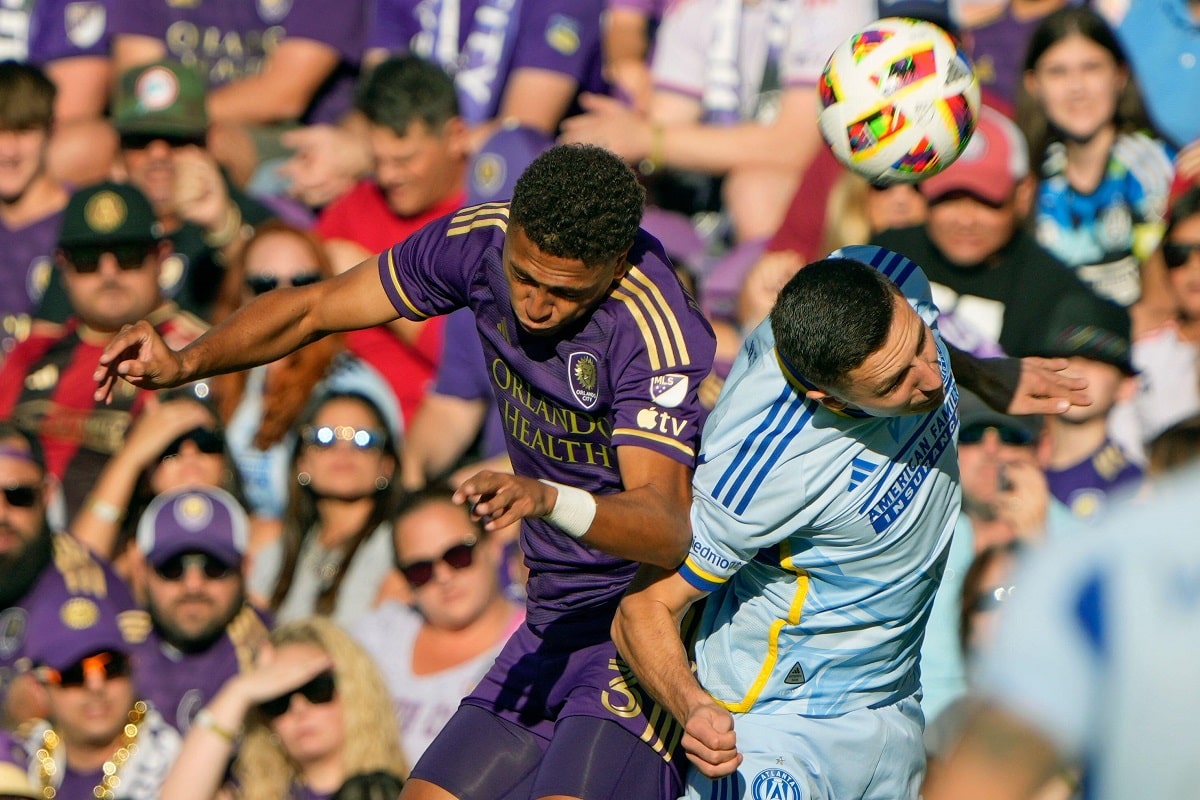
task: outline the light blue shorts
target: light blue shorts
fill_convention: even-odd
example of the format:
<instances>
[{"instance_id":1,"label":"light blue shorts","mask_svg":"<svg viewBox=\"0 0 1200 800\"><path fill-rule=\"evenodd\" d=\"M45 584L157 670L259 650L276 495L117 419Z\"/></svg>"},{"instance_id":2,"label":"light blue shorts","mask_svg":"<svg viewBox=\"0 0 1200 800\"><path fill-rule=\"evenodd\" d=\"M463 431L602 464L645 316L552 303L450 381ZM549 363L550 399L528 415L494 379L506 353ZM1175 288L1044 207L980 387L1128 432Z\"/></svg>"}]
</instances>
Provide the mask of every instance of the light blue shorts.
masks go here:
<instances>
[{"instance_id":1,"label":"light blue shorts","mask_svg":"<svg viewBox=\"0 0 1200 800\"><path fill-rule=\"evenodd\" d=\"M692 768L689 772L685 797L692 800L897 800L917 799L925 769L925 753L922 742L923 717L918 700L913 696L881 709L862 709L838 717L818 718L787 714L735 714L736 745L745 758L736 773L713 782Z\"/></svg>"}]
</instances>

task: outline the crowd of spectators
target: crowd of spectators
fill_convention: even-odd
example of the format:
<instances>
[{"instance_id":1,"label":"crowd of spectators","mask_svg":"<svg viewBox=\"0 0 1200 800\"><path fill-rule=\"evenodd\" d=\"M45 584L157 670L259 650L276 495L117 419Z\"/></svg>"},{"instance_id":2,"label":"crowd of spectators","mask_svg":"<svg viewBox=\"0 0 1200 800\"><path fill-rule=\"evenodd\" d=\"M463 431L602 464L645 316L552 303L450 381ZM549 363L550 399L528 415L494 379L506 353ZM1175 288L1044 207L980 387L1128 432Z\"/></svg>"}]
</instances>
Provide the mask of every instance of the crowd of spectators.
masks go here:
<instances>
[{"instance_id":1,"label":"crowd of spectators","mask_svg":"<svg viewBox=\"0 0 1200 800\"><path fill-rule=\"evenodd\" d=\"M957 164L919 185L875 186L841 168L819 141L816 83L832 45L880 14L871 0L523 0L262 0L31 2L4 9L0 70L0 491L0 796L211 798L226 790L248 798L394 796L411 765L521 620L522 565L513 530L489 533L451 500L451 489L480 468L508 469L501 419L469 312L329 336L271 364L157 393L120 385L111 404L96 404L92 374L101 350L122 325L149 318L171 346L180 347L265 292L327 280L462 207L506 201L522 168L557 140L607 147L637 169L652 205L645 218L718 333L717 363L702 392L710 407L743 337L766 317L780 288L805 264L842 245L875 243L915 259L930 277L945 339L974 354L1065 357L1088 381L1091 406L1049 419L1004 417L964 395L959 436L964 505L923 653L930 758L944 758L968 708L969 665L989 637L989 617L1012 591L1016 556L1048 538L1072 537L1146 491L1147 482L1195 458L1200 401L1200 6L1193 0L882 2L888 13L919 13L949 25L975 59L985 101L973 139ZM84 710L83 695L104 698L103 715Z\"/></svg>"}]
</instances>

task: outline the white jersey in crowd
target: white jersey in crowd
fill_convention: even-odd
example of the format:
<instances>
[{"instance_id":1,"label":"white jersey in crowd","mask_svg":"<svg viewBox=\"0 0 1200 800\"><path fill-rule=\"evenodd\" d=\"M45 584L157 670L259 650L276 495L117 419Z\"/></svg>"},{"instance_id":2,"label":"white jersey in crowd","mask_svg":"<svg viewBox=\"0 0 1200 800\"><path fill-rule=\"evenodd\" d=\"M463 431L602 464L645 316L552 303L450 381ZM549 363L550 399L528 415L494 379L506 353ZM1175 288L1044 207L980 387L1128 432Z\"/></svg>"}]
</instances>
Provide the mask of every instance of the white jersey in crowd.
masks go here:
<instances>
[{"instance_id":1,"label":"white jersey in crowd","mask_svg":"<svg viewBox=\"0 0 1200 800\"><path fill-rule=\"evenodd\" d=\"M956 447L958 394L950 370L948 352L935 330L947 401L928 414L886 418L838 414L806 398L804 379L781 362L768 319L748 337L704 430L692 511L693 544L680 573L696 587L712 591L701 620L696 652L699 680L710 693L732 711L830 716L893 703L919 691L918 659L924 628L945 562L961 499ZM937 314L924 273L910 260L876 247L850 247L838 253L870 263L898 284L919 314L932 328Z\"/></svg>"},{"instance_id":2,"label":"white jersey in crowd","mask_svg":"<svg viewBox=\"0 0 1200 800\"><path fill-rule=\"evenodd\" d=\"M1099 532L1052 541L1017 572L1012 603L1006 603L995 643L985 654L978 681L980 692L1044 733L1062 754L1086 767L1085 796L1102 800L1134 798L1177 800L1196 797L1200 778L1197 756L1200 751L1200 693L1195 687L1200 654L1200 524L1197 519L1200 472L1192 470L1173 486L1146 499L1136 499L1115 510Z\"/></svg>"}]
</instances>

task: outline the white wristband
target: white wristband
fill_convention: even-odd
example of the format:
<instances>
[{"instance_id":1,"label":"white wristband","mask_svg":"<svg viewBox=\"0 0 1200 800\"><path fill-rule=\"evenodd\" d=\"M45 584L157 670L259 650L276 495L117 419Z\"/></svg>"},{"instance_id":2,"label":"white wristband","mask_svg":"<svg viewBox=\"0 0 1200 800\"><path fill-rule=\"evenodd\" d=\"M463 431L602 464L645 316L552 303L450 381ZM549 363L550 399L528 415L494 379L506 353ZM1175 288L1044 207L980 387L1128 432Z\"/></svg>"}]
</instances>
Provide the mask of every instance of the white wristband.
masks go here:
<instances>
[{"instance_id":1,"label":"white wristband","mask_svg":"<svg viewBox=\"0 0 1200 800\"><path fill-rule=\"evenodd\" d=\"M543 518L571 537L579 540L586 534L594 519L597 507L595 498L587 491L552 481L539 479L542 483L555 488L558 494L553 510Z\"/></svg>"}]
</instances>

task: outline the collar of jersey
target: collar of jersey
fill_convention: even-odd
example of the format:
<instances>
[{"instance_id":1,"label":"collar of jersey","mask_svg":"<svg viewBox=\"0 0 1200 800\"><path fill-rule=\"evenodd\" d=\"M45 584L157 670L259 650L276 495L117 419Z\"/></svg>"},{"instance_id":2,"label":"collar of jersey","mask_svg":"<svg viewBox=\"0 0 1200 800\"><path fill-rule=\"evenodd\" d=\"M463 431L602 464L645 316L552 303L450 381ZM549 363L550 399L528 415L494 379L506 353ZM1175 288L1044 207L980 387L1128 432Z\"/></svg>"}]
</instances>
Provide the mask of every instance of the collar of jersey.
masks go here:
<instances>
[{"instance_id":1,"label":"collar of jersey","mask_svg":"<svg viewBox=\"0 0 1200 800\"><path fill-rule=\"evenodd\" d=\"M781 370L786 380L799 392L803 395L812 390L818 390L817 386L805 378L787 362L777 348L774 349L775 355ZM828 411L839 416L858 419L870 417L870 415L858 409L848 408L841 410L832 409L827 406L822 406Z\"/></svg>"}]
</instances>

